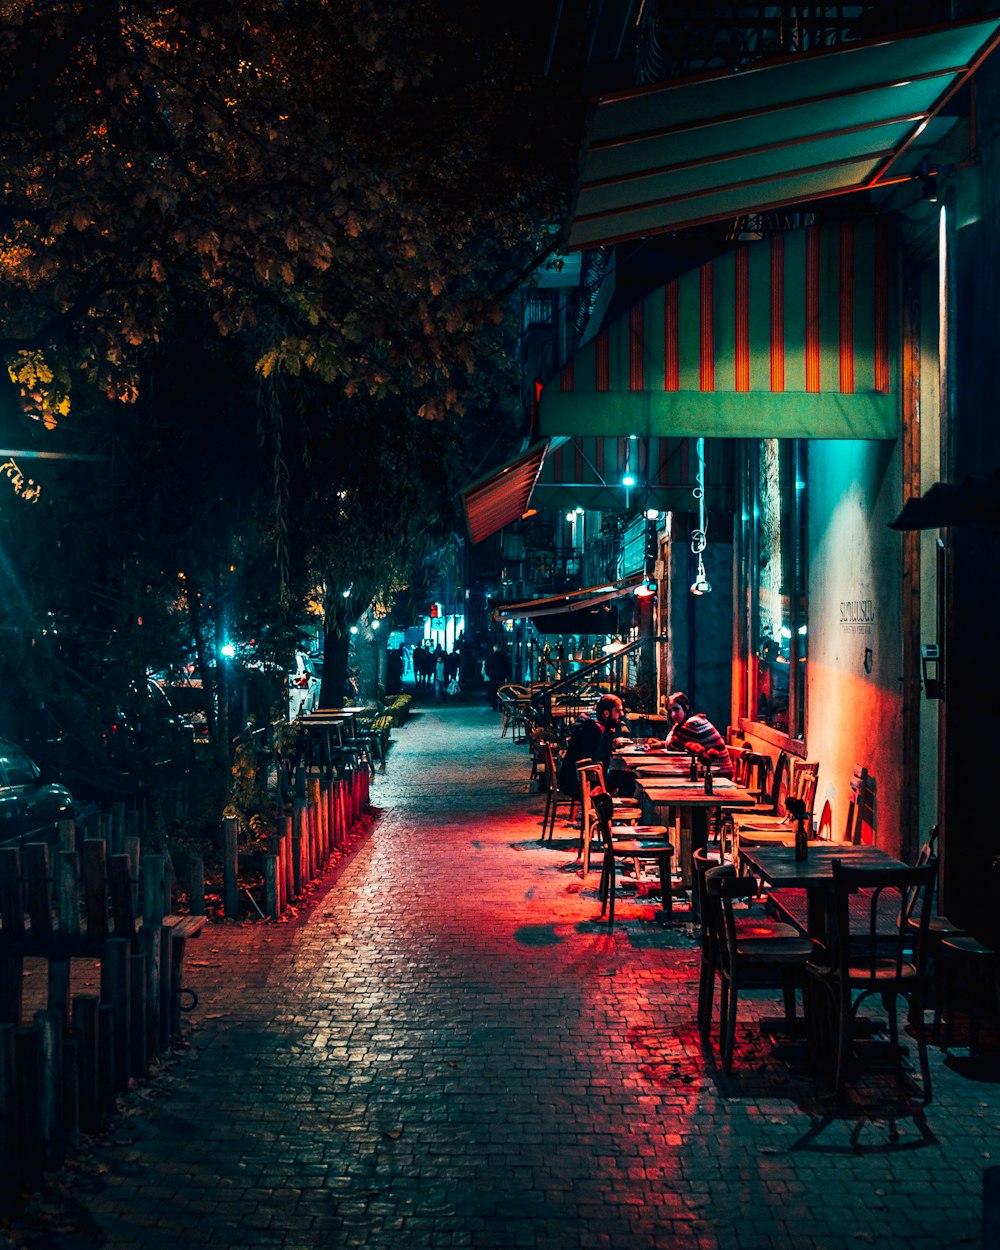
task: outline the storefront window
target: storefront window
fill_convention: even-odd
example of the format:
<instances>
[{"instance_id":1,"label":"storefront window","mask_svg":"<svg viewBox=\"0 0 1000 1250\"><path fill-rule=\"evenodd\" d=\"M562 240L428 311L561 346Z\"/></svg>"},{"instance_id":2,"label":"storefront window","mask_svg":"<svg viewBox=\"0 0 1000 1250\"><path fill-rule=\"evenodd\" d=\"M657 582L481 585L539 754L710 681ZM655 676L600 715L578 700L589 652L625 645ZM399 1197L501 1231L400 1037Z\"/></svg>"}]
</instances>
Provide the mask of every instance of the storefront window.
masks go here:
<instances>
[{"instance_id":1,"label":"storefront window","mask_svg":"<svg viewBox=\"0 0 1000 1250\"><path fill-rule=\"evenodd\" d=\"M804 738L805 712L805 669L807 650L807 620L805 558L806 489L803 445L794 440L761 440L750 459L748 476L752 505L747 543L749 586L747 717L795 739Z\"/></svg>"}]
</instances>

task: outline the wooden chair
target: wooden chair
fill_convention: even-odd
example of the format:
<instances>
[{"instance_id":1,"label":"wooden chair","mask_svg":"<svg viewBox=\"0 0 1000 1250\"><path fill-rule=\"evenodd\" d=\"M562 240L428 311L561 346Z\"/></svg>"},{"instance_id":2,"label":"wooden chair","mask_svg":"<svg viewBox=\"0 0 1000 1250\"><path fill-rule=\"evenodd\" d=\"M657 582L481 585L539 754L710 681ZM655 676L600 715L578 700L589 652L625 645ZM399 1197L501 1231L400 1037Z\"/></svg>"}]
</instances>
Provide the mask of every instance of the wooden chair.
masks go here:
<instances>
[{"instance_id":1,"label":"wooden chair","mask_svg":"<svg viewBox=\"0 0 1000 1250\"><path fill-rule=\"evenodd\" d=\"M804 805L807 832L811 835L819 766L818 762L803 762L795 769L791 790L782 803L784 810L775 815L732 812L732 856L737 859L740 845L785 845L794 843L796 821L788 807L788 800L793 798Z\"/></svg>"},{"instance_id":2,"label":"wooden chair","mask_svg":"<svg viewBox=\"0 0 1000 1250\"><path fill-rule=\"evenodd\" d=\"M833 862L834 924L832 946L825 957L813 963L810 970L830 997L836 1019L836 1064L833 1090L840 1095L856 1045L855 1027L860 1007L873 996L879 999L887 1012L890 1053L901 1059L897 999L904 998L917 1042L924 1101L932 1100L923 1007L927 991L926 965L927 933L936 868L932 862L913 867L876 869L847 867L842 861ZM859 895L862 901L862 918L851 901ZM885 917L895 915L895 924L888 929Z\"/></svg>"},{"instance_id":3,"label":"wooden chair","mask_svg":"<svg viewBox=\"0 0 1000 1250\"><path fill-rule=\"evenodd\" d=\"M772 771L771 758L762 753L744 749L739 762L743 780L739 782L756 795L758 800L753 807L728 808L723 802L718 812L720 845L732 853L734 820L737 814L746 817L756 814L774 816L784 811L784 800L788 787L788 755L780 752Z\"/></svg>"},{"instance_id":4,"label":"wooden chair","mask_svg":"<svg viewBox=\"0 0 1000 1250\"><path fill-rule=\"evenodd\" d=\"M595 793L606 792L603 768L599 762L588 762L579 763L577 770L580 786L581 819L580 832L580 855L582 859L584 879L589 875L591 845L594 835L597 818L592 799ZM641 817L641 807L636 801L608 795L612 803L612 829L623 833L626 825L631 833L635 830ZM657 831L655 836L666 835L666 828L662 826L642 826L645 831Z\"/></svg>"},{"instance_id":5,"label":"wooden chair","mask_svg":"<svg viewBox=\"0 0 1000 1250\"><path fill-rule=\"evenodd\" d=\"M706 871L704 880L707 920L718 955L718 971L721 987L719 1046L723 1069L731 1070L735 1040L735 1030L740 990L745 987L765 985L780 986L783 991L789 1025L793 1018L788 1009L794 1002L796 989L801 986L805 994L806 969L817 948L808 938L783 936L748 939L738 934L734 904L736 900L753 899L759 892L758 882L751 876L739 876L731 863Z\"/></svg>"},{"instance_id":6,"label":"wooden chair","mask_svg":"<svg viewBox=\"0 0 1000 1250\"><path fill-rule=\"evenodd\" d=\"M852 773L848 801L848 812L844 840L854 845L873 844L875 840L874 827L874 780L863 766L855 766ZM868 838L863 837L865 825L871 832Z\"/></svg>"},{"instance_id":7,"label":"wooden chair","mask_svg":"<svg viewBox=\"0 0 1000 1250\"><path fill-rule=\"evenodd\" d=\"M721 861L711 856L704 850L696 849L692 856L694 884L701 943L701 959L697 1019L702 1040L707 1041L710 1035L716 981L721 974L717 927L709 923L711 904L706 901L705 877L708 871L721 865ZM738 940L755 940L760 938L781 937L797 938L801 934L793 927L770 918L762 911L750 905L735 920ZM794 998L791 1007L794 1013Z\"/></svg>"},{"instance_id":8,"label":"wooden chair","mask_svg":"<svg viewBox=\"0 0 1000 1250\"><path fill-rule=\"evenodd\" d=\"M546 804L543 814L541 840L552 839L559 804L564 803L569 806L568 819L572 824L575 807L575 798L560 791L558 784L558 771L554 743L545 740L540 746L544 782L546 789Z\"/></svg>"},{"instance_id":9,"label":"wooden chair","mask_svg":"<svg viewBox=\"0 0 1000 1250\"><path fill-rule=\"evenodd\" d=\"M935 893L932 889L931 913L927 927L927 973L930 999L933 1004L933 1035L936 1041L939 1035L945 988L945 978L943 972L943 948L945 944L967 936L967 931L946 916L937 913L934 906ZM936 847L939 829L935 824L929 831L927 842L922 846L917 859L917 866L926 863L938 864ZM919 919L911 915L906 919L912 930L918 926ZM935 891L937 882L935 876Z\"/></svg>"},{"instance_id":10,"label":"wooden chair","mask_svg":"<svg viewBox=\"0 0 1000 1250\"><path fill-rule=\"evenodd\" d=\"M512 684L507 684L498 688L497 694L501 707L502 714L501 737L505 737L509 729L513 743L522 743L526 740L527 724L525 711L530 702L530 691L525 687Z\"/></svg>"},{"instance_id":11,"label":"wooden chair","mask_svg":"<svg viewBox=\"0 0 1000 1250\"><path fill-rule=\"evenodd\" d=\"M613 810L612 796L603 790L591 794L602 855L602 865L599 892L602 919L607 911L609 929L614 925L616 868L618 860L631 860L635 865L637 883L640 879L639 864L644 860L652 860L657 863L664 924L672 924L672 880L671 863L675 849L667 838L666 827L642 826L621 826L617 832L612 824Z\"/></svg>"}]
</instances>

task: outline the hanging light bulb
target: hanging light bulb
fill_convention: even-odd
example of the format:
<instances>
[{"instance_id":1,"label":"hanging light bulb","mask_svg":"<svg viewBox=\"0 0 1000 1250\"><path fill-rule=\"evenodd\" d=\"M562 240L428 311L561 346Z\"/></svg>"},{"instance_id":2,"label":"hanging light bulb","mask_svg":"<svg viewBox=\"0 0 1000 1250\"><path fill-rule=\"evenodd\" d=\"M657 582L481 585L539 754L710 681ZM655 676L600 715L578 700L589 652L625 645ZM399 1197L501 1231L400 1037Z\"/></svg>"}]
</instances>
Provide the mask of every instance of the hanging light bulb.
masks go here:
<instances>
[{"instance_id":1,"label":"hanging light bulb","mask_svg":"<svg viewBox=\"0 0 1000 1250\"><path fill-rule=\"evenodd\" d=\"M693 582L690 588L692 594L699 596L710 593L712 588L708 581L702 556L699 553L695 580Z\"/></svg>"},{"instance_id":2,"label":"hanging light bulb","mask_svg":"<svg viewBox=\"0 0 1000 1250\"><path fill-rule=\"evenodd\" d=\"M707 545L707 523L704 494L705 466L705 456L704 437L696 440L697 463L696 484L692 492L698 503L699 515L699 527L691 533L691 552L697 556L696 576L690 588L692 594L700 596L710 593L712 588L707 579L703 555Z\"/></svg>"}]
</instances>

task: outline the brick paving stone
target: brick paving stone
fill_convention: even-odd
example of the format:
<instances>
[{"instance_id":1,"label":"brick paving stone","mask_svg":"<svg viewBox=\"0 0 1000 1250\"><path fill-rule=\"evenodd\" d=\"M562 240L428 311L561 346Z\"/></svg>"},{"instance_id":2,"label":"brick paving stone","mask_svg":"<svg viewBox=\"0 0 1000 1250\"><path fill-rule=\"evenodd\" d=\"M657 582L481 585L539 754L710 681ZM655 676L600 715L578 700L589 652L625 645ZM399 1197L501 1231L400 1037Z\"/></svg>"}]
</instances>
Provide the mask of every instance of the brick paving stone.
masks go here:
<instances>
[{"instance_id":1,"label":"brick paving stone","mask_svg":"<svg viewBox=\"0 0 1000 1250\"><path fill-rule=\"evenodd\" d=\"M695 1024L699 950L683 910L673 931L654 923L655 903L622 889L613 934L597 919L596 872L583 882L575 860L572 830L559 821L552 843L538 844L543 798L529 781L526 749L500 737L499 717L478 704L421 707L396 735L386 771L372 779L377 818L368 837L326 877L293 922L212 927L188 947L187 980L200 999L189 1020L189 1049L129 1105L126 1113L16 1226L10 1243L54 1250L160 1250L186 1244L226 1247L529 1250L835 1250L906 1245L912 1250L979 1245L982 1171L999 1152L1000 1098L995 1084L968 1080L932 1052L935 1099L927 1108L894 1079L870 1076L840 1109L760 1033L758 1018L775 1013L774 995L749 993L741 1001L735 1070L725 1077L702 1048Z\"/></svg>"}]
</instances>

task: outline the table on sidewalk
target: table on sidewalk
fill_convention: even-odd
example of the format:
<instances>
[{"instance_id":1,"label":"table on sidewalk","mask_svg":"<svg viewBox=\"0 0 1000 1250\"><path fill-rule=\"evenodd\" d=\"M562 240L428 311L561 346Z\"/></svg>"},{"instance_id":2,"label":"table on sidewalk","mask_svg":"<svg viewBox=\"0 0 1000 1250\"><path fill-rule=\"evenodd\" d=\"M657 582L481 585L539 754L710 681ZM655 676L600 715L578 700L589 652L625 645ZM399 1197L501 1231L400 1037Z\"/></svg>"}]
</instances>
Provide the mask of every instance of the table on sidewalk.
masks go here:
<instances>
[{"instance_id":1,"label":"table on sidewalk","mask_svg":"<svg viewBox=\"0 0 1000 1250\"><path fill-rule=\"evenodd\" d=\"M704 849L708 839L708 818L711 810L723 807L751 807L758 801L753 793L728 778L714 778L712 794L706 794L703 780L693 783L686 777L640 777L637 781L637 792L643 811L643 819L651 824L662 824L674 829L675 844L679 851L681 881L685 889L690 890L693 882L692 854L695 849Z\"/></svg>"},{"instance_id":2,"label":"table on sidewalk","mask_svg":"<svg viewBox=\"0 0 1000 1250\"><path fill-rule=\"evenodd\" d=\"M336 720L346 720L349 725L349 737L357 738L357 716L369 709L361 705L353 705L333 708L318 708L304 719L324 717Z\"/></svg>"},{"instance_id":3,"label":"table on sidewalk","mask_svg":"<svg viewBox=\"0 0 1000 1250\"><path fill-rule=\"evenodd\" d=\"M775 903L778 915L803 929L800 916L780 905L780 892L803 890L806 896L806 915L805 934L825 948L829 940L829 919L833 898L833 862L838 859L853 868L905 867L906 865L873 846L810 840L805 859L796 859L794 846L769 846L740 848L740 859L753 875L776 888ZM836 1017L824 995L819 1001L823 1015L813 1030L812 1045L816 1062L827 1037L836 1035ZM787 1021L762 1019L761 1030L767 1034L777 1028L787 1028ZM855 1029L859 1036L870 1036L864 1021L855 1020Z\"/></svg>"},{"instance_id":4,"label":"table on sidewalk","mask_svg":"<svg viewBox=\"0 0 1000 1250\"><path fill-rule=\"evenodd\" d=\"M833 861L839 859L852 868L904 868L905 864L873 846L810 840L805 860L796 859L794 846L774 845L758 847L740 847L740 859L753 875L779 890L802 889L806 895L806 935L826 946L828 937L828 913L833 894ZM788 918L798 925L797 919L789 914Z\"/></svg>"},{"instance_id":5,"label":"table on sidewalk","mask_svg":"<svg viewBox=\"0 0 1000 1250\"><path fill-rule=\"evenodd\" d=\"M318 748L318 765L323 772L330 776L335 756L335 751L344 748L346 727L349 731L352 721L347 715L333 713L329 708L299 716L293 723L298 731L292 772L297 773L300 763L305 760L307 771L313 762L313 744Z\"/></svg>"}]
</instances>

